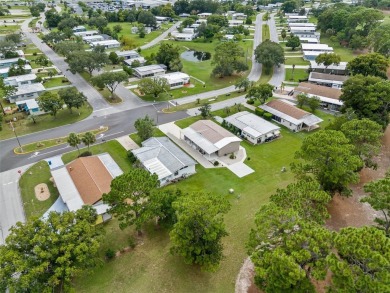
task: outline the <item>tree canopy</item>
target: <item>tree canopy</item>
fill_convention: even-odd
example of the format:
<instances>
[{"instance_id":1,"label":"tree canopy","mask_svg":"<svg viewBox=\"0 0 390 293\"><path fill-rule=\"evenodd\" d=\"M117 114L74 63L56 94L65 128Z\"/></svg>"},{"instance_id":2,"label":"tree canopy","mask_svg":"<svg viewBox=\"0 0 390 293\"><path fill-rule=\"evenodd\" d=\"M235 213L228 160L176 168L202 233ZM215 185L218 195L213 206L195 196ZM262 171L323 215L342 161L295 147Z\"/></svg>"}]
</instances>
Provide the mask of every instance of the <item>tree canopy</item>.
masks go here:
<instances>
[{"instance_id":1,"label":"tree canopy","mask_svg":"<svg viewBox=\"0 0 390 293\"><path fill-rule=\"evenodd\" d=\"M166 79L164 78L145 78L140 81L138 85L138 89L143 93L149 95L153 95L154 98L157 99L161 93L168 91L170 88L168 83Z\"/></svg>"},{"instance_id":2,"label":"tree canopy","mask_svg":"<svg viewBox=\"0 0 390 293\"><path fill-rule=\"evenodd\" d=\"M39 107L44 111L55 117L58 111L62 109L63 103L63 102L60 97L55 93L49 92L45 92L39 96L37 100Z\"/></svg>"},{"instance_id":3,"label":"tree canopy","mask_svg":"<svg viewBox=\"0 0 390 293\"><path fill-rule=\"evenodd\" d=\"M119 84L124 81L128 80L128 74L125 72L121 71L119 72L104 72L99 75L92 77L91 82L92 84L100 87L101 85L106 86L110 93L111 93L111 97L114 98L114 92Z\"/></svg>"},{"instance_id":4,"label":"tree canopy","mask_svg":"<svg viewBox=\"0 0 390 293\"><path fill-rule=\"evenodd\" d=\"M239 73L244 71L248 69L248 66L242 58L244 55L244 50L240 47L238 43L229 41L227 42L223 42L216 46L214 56L212 61L212 65L216 65L215 66L212 72L212 75L222 77L227 76L231 76L235 72Z\"/></svg>"},{"instance_id":5,"label":"tree canopy","mask_svg":"<svg viewBox=\"0 0 390 293\"><path fill-rule=\"evenodd\" d=\"M72 87L73 88L68 88L59 90L58 93L59 96L70 111L72 114L72 108L74 108L78 109L82 106L84 105L87 100L87 99L83 93L78 92L76 88Z\"/></svg>"},{"instance_id":6,"label":"tree canopy","mask_svg":"<svg viewBox=\"0 0 390 293\"><path fill-rule=\"evenodd\" d=\"M78 275L83 271L96 265L97 254L100 243L100 232L95 223L97 217L94 208L85 206L76 212L64 212L60 213L52 212L44 219L33 218L25 223L18 222L11 230L11 234L6 239L6 246L0 246L0 290L5 290L6 287L17 292L52 292L54 287L60 291L68 290L74 277Z\"/></svg>"},{"instance_id":7,"label":"tree canopy","mask_svg":"<svg viewBox=\"0 0 390 293\"><path fill-rule=\"evenodd\" d=\"M219 264L223 257L223 246L221 242L222 237L227 236L223 219L223 215L230 209L230 205L228 201L225 197L201 193L193 193L179 198L173 205L176 210L177 221L174 225L170 233L170 237L172 245L171 252L182 256L186 264L195 264L200 266L207 271L215 271L219 266Z\"/></svg>"},{"instance_id":8,"label":"tree canopy","mask_svg":"<svg viewBox=\"0 0 390 293\"><path fill-rule=\"evenodd\" d=\"M293 163L292 168L298 177L306 178L308 174L314 175L324 190L332 193L337 192L348 195L349 191L348 184L358 182L359 177L356 171L362 167L362 162L360 158L353 153L354 147L344 135L343 132L331 130L321 130L305 138L299 151L297 151L295 157L298 159L303 159L305 163Z\"/></svg>"},{"instance_id":9,"label":"tree canopy","mask_svg":"<svg viewBox=\"0 0 390 293\"><path fill-rule=\"evenodd\" d=\"M322 53L318 55L315 60L317 64L322 64L327 68L331 65L339 65L341 61L341 57L338 54L334 53Z\"/></svg>"},{"instance_id":10,"label":"tree canopy","mask_svg":"<svg viewBox=\"0 0 390 293\"><path fill-rule=\"evenodd\" d=\"M137 133L141 140L144 141L148 139L153 136L154 125L154 121L147 115L143 118L139 118L135 121L134 126L137 131Z\"/></svg>"},{"instance_id":11,"label":"tree canopy","mask_svg":"<svg viewBox=\"0 0 390 293\"><path fill-rule=\"evenodd\" d=\"M267 73L269 74L274 66L279 66L285 62L284 53L284 49L277 43L273 42L269 40L266 40L260 44L255 50L255 59L257 62L262 64L265 68Z\"/></svg>"},{"instance_id":12,"label":"tree canopy","mask_svg":"<svg viewBox=\"0 0 390 293\"><path fill-rule=\"evenodd\" d=\"M248 99L258 99L263 105L271 96L272 98L274 86L271 85L267 83L268 84L260 84L256 86L252 86L245 97Z\"/></svg>"},{"instance_id":13,"label":"tree canopy","mask_svg":"<svg viewBox=\"0 0 390 293\"><path fill-rule=\"evenodd\" d=\"M387 69L390 63L388 59L382 55L377 53L368 53L370 54L361 55L355 58L347 64L347 68L352 75L358 75L360 74L364 76L377 76L387 80Z\"/></svg>"},{"instance_id":14,"label":"tree canopy","mask_svg":"<svg viewBox=\"0 0 390 293\"><path fill-rule=\"evenodd\" d=\"M173 65L172 61L173 62L177 62L181 64L180 59L179 49L178 47L171 44L166 43L162 43L160 46L158 51L155 57L155 59L159 64L163 64L166 65L169 70L171 70L171 65ZM177 60L179 61L174 61Z\"/></svg>"},{"instance_id":15,"label":"tree canopy","mask_svg":"<svg viewBox=\"0 0 390 293\"><path fill-rule=\"evenodd\" d=\"M298 48L301 44L300 40L298 36L291 36L287 39L286 46L286 47L290 47L294 52L295 48Z\"/></svg>"}]
</instances>

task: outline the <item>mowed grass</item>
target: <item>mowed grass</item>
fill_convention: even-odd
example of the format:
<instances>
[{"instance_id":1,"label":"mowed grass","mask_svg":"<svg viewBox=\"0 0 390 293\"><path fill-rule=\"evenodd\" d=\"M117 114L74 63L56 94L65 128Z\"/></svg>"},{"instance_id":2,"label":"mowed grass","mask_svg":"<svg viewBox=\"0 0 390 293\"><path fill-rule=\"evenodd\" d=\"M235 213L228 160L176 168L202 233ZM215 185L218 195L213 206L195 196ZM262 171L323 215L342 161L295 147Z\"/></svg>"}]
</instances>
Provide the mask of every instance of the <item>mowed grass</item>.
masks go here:
<instances>
[{"instance_id":1,"label":"mowed grass","mask_svg":"<svg viewBox=\"0 0 390 293\"><path fill-rule=\"evenodd\" d=\"M268 39L269 41L270 39L270 33L269 26L267 24L263 24L262 27L262 40L263 42Z\"/></svg>"},{"instance_id":2,"label":"mowed grass","mask_svg":"<svg viewBox=\"0 0 390 293\"><path fill-rule=\"evenodd\" d=\"M132 27L136 27L138 25L137 23L117 22L110 22L108 25L109 28L113 29L114 26L119 24L122 28L121 32L117 34L120 37L124 36L129 37L134 41L134 46L138 47L144 45L148 43L160 35L170 27L175 23L163 24L161 28L148 34L146 34L144 38L140 38L138 34L132 34L131 29Z\"/></svg>"},{"instance_id":3,"label":"mowed grass","mask_svg":"<svg viewBox=\"0 0 390 293\"><path fill-rule=\"evenodd\" d=\"M339 44L341 43L337 42L333 42L329 39L331 38L325 37L322 33L321 38L321 42L322 44L326 44L333 48L335 53L341 56L341 61L346 62L348 62L355 58L355 57L359 55L360 54L355 53L350 49Z\"/></svg>"},{"instance_id":4,"label":"mowed grass","mask_svg":"<svg viewBox=\"0 0 390 293\"><path fill-rule=\"evenodd\" d=\"M166 100L180 98L186 96L198 94L204 92L218 89L233 85L240 78L249 74L251 66L251 59L253 46L253 42L249 41L240 41L239 44L243 49L245 56L249 69L239 75L229 76L221 78L217 77L212 77L211 73L214 67L212 60L215 52L215 48L219 43L219 41L208 42L206 43L201 40L193 42L185 42L165 41L179 47L181 53L185 52L187 49L211 53L211 59L200 62L194 62L181 59L183 66L182 72L186 73L192 77L191 82L195 87L185 87L169 91L172 96L164 95L158 100ZM158 46L141 51L142 56L147 56L158 51ZM151 96L143 96L142 99L150 101L155 99ZM202 81L201 83L196 78Z\"/></svg>"},{"instance_id":5,"label":"mowed grass","mask_svg":"<svg viewBox=\"0 0 390 293\"><path fill-rule=\"evenodd\" d=\"M196 174L174 185L167 186L168 189L180 189L186 192L207 192L226 196L230 200L232 207L225 217L226 230L230 233L223 240L225 258L222 262L219 270L214 273L204 273L196 266L186 265L181 257L172 255L169 250L170 246L168 232L161 228L151 223L144 228L144 235L135 249L111 261L96 269L90 274L82 274L74 283L76 292L211 292L233 292L236 278L243 261L247 256L245 246L250 230L253 226L254 217L259 208L268 202L269 196L273 194L277 188L282 188L295 180L289 166L293 159L295 151L299 149L303 139L311 133L293 133L283 128L281 132L281 139L263 145L253 146L245 142L241 143L246 149L249 159L245 163L257 172L240 179L226 168L206 169L198 165ZM120 249L128 245L128 237L136 235L132 227L123 231L119 229L116 219L105 225L106 236L102 242L101 253L108 248ZM228 192L230 187L236 190L232 196ZM281 172L282 167L287 167L287 172Z\"/></svg>"},{"instance_id":6,"label":"mowed grass","mask_svg":"<svg viewBox=\"0 0 390 293\"><path fill-rule=\"evenodd\" d=\"M299 80L304 80L308 78L309 76L309 72L308 74L307 69L294 69L294 75L293 73L293 69L291 68L286 68L286 74L285 79L286 81L290 81L299 82Z\"/></svg>"},{"instance_id":7,"label":"mowed grass","mask_svg":"<svg viewBox=\"0 0 390 293\"><path fill-rule=\"evenodd\" d=\"M26 119L19 120L13 123L13 125L18 136L20 136L32 133L39 131L45 130L64 125L71 124L84 119L88 117L92 113L92 109L88 103L79 109L74 109L72 114L68 109L64 109L60 110L55 118L48 114L41 115L36 117L36 124L32 120ZM9 125L4 122L3 129L0 133L0 140L14 137L14 134L12 130ZM9 120L9 118L14 116L6 116L3 118Z\"/></svg>"},{"instance_id":8,"label":"mowed grass","mask_svg":"<svg viewBox=\"0 0 390 293\"><path fill-rule=\"evenodd\" d=\"M64 80L68 80L64 77L59 77L55 78L52 78L45 80L43 84L45 87L46 88L50 88L62 86L69 85L70 83L69 81L65 82L62 81Z\"/></svg>"},{"instance_id":9,"label":"mowed grass","mask_svg":"<svg viewBox=\"0 0 390 293\"><path fill-rule=\"evenodd\" d=\"M19 181L19 185L24 208L27 219L31 218L33 216L37 217L41 217L51 206L57 199L59 195L57 188L56 189L51 181L50 182L51 175L49 166L46 161L41 161L34 165L25 172L21 177ZM48 187L50 192L50 197L44 201L40 201L36 198L34 189L36 185L41 183L45 183Z\"/></svg>"},{"instance_id":10,"label":"mowed grass","mask_svg":"<svg viewBox=\"0 0 390 293\"><path fill-rule=\"evenodd\" d=\"M310 62L305 60L301 57L288 57L286 58L285 59L285 65L310 65Z\"/></svg>"}]
</instances>

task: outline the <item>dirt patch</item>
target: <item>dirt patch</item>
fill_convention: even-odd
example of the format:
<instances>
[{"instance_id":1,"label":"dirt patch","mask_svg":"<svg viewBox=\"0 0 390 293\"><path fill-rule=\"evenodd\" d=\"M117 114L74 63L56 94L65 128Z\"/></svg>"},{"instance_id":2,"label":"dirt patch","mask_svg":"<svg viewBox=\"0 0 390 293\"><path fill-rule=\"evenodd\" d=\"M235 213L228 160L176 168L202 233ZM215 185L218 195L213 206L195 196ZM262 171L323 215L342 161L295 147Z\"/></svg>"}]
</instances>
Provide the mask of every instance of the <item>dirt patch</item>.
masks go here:
<instances>
[{"instance_id":1,"label":"dirt patch","mask_svg":"<svg viewBox=\"0 0 390 293\"><path fill-rule=\"evenodd\" d=\"M250 258L246 258L241 268L236 280L235 289L235 293L258 293L263 292L258 289L254 283L254 265Z\"/></svg>"},{"instance_id":2,"label":"dirt patch","mask_svg":"<svg viewBox=\"0 0 390 293\"><path fill-rule=\"evenodd\" d=\"M146 94L142 93L139 89L133 89L134 92L139 96L143 96Z\"/></svg>"},{"instance_id":3,"label":"dirt patch","mask_svg":"<svg viewBox=\"0 0 390 293\"><path fill-rule=\"evenodd\" d=\"M47 184L43 183L36 185L34 189L35 190L35 194L36 198L40 201L44 201L48 199L50 196L50 192L48 188Z\"/></svg>"},{"instance_id":4,"label":"dirt patch","mask_svg":"<svg viewBox=\"0 0 390 293\"><path fill-rule=\"evenodd\" d=\"M385 174L390 167L390 127L387 127L382 140L382 149L380 154L375 159L378 165L377 170L364 168L360 173L360 183L350 186L354 196L347 198L337 195L334 196L329 205L328 208L331 218L326 222L326 226L330 229L338 231L341 228L349 226L355 227L359 227L373 224L375 217L381 216L378 211L373 210L369 204L360 202L360 199L366 195L364 192L363 187L366 183L384 178Z\"/></svg>"}]
</instances>

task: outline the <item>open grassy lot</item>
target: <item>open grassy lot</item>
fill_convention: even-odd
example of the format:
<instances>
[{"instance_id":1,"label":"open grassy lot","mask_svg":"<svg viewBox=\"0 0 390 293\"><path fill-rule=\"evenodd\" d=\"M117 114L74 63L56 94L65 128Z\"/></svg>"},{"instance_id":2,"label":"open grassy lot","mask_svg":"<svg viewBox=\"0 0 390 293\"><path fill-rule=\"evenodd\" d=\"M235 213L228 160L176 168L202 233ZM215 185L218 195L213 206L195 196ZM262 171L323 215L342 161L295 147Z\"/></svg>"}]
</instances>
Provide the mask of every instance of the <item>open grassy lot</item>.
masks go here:
<instances>
[{"instance_id":1,"label":"open grassy lot","mask_svg":"<svg viewBox=\"0 0 390 293\"><path fill-rule=\"evenodd\" d=\"M326 44L334 48L334 53L340 55L341 59L341 61L345 62L349 62L350 61L357 56L359 55L355 53L350 49L345 47L344 47L337 42L333 42L329 39L331 38L325 37L322 33L321 38L321 42L322 44Z\"/></svg>"},{"instance_id":2,"label":"open grassy lot","mask_svg":"<svg viewBox=\"0 0 390 293\"><path fill-rule=\"evenodd\" d=\"M23 174L20 179L19 184L22 199L25 213L28 220L31 216L41 217L46 211L55 202L59 195L58 191L50 180L51 176L49 167L46 161L41 161L34 165ZM44 201L40 201L36 198L34 189L36 185L41 183L45 183L48 187L50 192L50 197Z\"/></svg>"},{"instance_id":3,"label":"open grassy lot","mask_svg":"<svg viewBox=\"0 0 390 293\"><path fill-rule=\"evenodd\" d=\"M137 34L132 34L131 32L131 28L138 25L136 23L118 22L112 22L108 24L108 27L112 29L115 25L119 25L118 24L122 26L122 31L118 34L120 38L124 35L128 37L129 35L134 41L134 46L137 47L141 46L148 43L157 37L171 26L173 25L173 23L165 24L163 24L159 30L153 31L149 34L146 34L144 38L140 38Z\"/></svg>"},{"instance_id":4,"label":"open grassy lot","mask_svg":"<svg viewBox=\"0 0 390 293\"><path fill-rule=\"evenodd\" d=\"M0 35L2 35L11 34L16 32L20 30L20 26L18 25L9 25L7 26L0 26Z\"/></svg>"},{"instance_id":5,"label":"open grassy lot","mask_svg":"<svg viewBox=\"0 0 390 293\"><path fill-rule=\"evenodd\" d=\"M69 85L70 83L69 81L65 82L62 81L64 80L68 80L64 77L57 77L55 78L48 79L43 83L46 89L47 88L51 88L60 86Z\"/></svg>"},{"instance_id":6,"label":"open grassy lot","mask_svg":"<svg viewBox=\"0 0 390 293\"><path fill-rule=\"evenodd\" d=\"M200 62L193 62L181 59L183 66L182 72L184 72L202 81L201 83L192 77L191 81L196 87L188 87L176 89L168 92L174 97L167 96L166 98L162 97L158 100L163 100L179 98L185 96L192 95L207 91L218 89L232 85L236 82L237 79L248 74L250 70L246 71L240 76L233 76L221 78L210 76L211 72L214 67L212 64L212 60L216 45L220 43L218 41L214 41L211 43L206 43L202 40L198 40L193 42L184 42L166 41L171 44L179 46L181 54L187 49L211 53L211 58L212 59ZM251 57L253 45L252 41L240 41L240 45L244 50L249 68L251 68ZM158 51L158 45L152 48L144 50L140 53L144 56L147 56ZM143 96L142 99L152 101L155 99L151 96ZM205 82L204 86L202 82Z\"/></svg>"},{"instance_id":7,"label":"open grassy lot","mask_svg":"<svg viewBox=\"0 0 390 293\"><path fill-rule=\"evenodd\" d=\"M285 65L310 65L310 62L305 60L301 57L290 57L292 58L288 57L290 58L285 58Z\"/></svg>"},{"instance_id":8,"label":"open grassy lot","mask_svg":"<svg viewBox=\"0 0 390 293\"><path fill-rule=\"evenodd\" d=\"M216 273L209 273L201 272L198 267L186 265L180 257L171 255L169 251L170 246L168 232L151 224L144 229L144 235L135 249L111 261L96 269L90 274L84 274L75 280L76 292L214 292L233 292L236 277L246 255L245 242L247 241L249 232L253 225L254 216L260 206L268 202L269 196L275 192L277 188L282 188L295 179L289 169L289 165L293 160L294 152L299 149L303 138L310 134L305 132L295 133L282 129L282 138L268 144L253 146L245 142L241 143L246 149L249 159L245 162L257 172L240 179L226 168L208 169L197 166L197 174L166 188L173 189L178 188L186 192L195 192L204 191L227 196L233 206L225 218L225 222L229 235L223 240L225 257L221 264L221 268ZM119 249L128 245L128 238L136 233L131 227L123 231L119 229L115 219L105 225L106 236L102 243L102 252L108 248ZM228 195L228 188L234 188L234 195ZM287 172L283 173L280 171L283 166L287 167Z\"/></svg>"},{"instance_id":9,"label":"open grassy lot","mask_svg":"<svg viewBox=\"0 0 390 293\"><path fill-rule=\"evenodd\" d=\"M33 121L26 118L13 123L16 132L18 136L29 134L35 132L44 130L68 124L74 123L78 121L82 120L89 116L92 112L92 108L88 104L78 109L73 109L73 113L71 114L68 109L64 109L58 112L56 118L54 118L48 114L38 116L35 124ZM12 131L10 127L3 122L3 129L0 133L0 139L5 139L9 138L14 137L14 133ZM5 116L3 120L9 120L11 116Z\"/></svg>"},{"instance_id":10,"label":"open grassy lot","mask_svg":"<svg viewBox=\"0 0 390 293\"><path fill-rule=\"evenodd\" d=\"M41 53L41 52L34 44L30 44L25 48L23 48L24 53L26 54Z\"/></svg>"},{"instance_id":11,"label":"open grassy lot","mask_svg":"<svg viewBox=\"0 0 390 293\"><path fill-rule=\"evenodd\" d=\"M299 82L299 80L303 80L308 78L309 74L306 69L294 69L294 74L292 74L293 72L292 68L286 68L286 73L285 80L288 81L292 81Z\"/></svg>"}]
</instances>

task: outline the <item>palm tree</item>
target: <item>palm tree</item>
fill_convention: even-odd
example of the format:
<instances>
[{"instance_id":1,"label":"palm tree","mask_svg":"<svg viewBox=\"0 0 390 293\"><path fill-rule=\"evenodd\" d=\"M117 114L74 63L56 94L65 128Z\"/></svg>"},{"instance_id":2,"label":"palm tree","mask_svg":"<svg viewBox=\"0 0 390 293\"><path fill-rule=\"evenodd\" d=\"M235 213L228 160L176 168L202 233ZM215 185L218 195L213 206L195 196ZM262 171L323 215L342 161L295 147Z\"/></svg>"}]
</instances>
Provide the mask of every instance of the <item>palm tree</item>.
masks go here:
<instances>
[{"instance_id":1,"label":"palm tree","mask_svg":"<svg viewBox=\"0 0 390 293\"><path fill-rule=\"evenodd\" d=\"M291 80L294 80L294 76L295 64L293 64L292 67L292 73Z\"/></svg>"},{"instance_id":2,"label":"palm tree","mask_svg":"<svg viewBox=\"0 0 390 293\"><path fill-rule=\"evenodd\" d=\"M90 132L86 132L81 139L84 144L88 147L88 152L90 149L90 145L94 143L95 141L96 143L96 140L95 135Z\"/></svg>"},{"instance_id":3,"label":"palm tree","mask_svg":"<svg viewBox=\"0 0 390 293\"><path fill-rule=\"evenodd\" d=\"M80 153L80 151L78 146L81 142L81 140L79 136L75 133L70 133L67 140L68 144L72 147L76 147L78 151L79 155Z\"/></svg>"}]
</instances>

